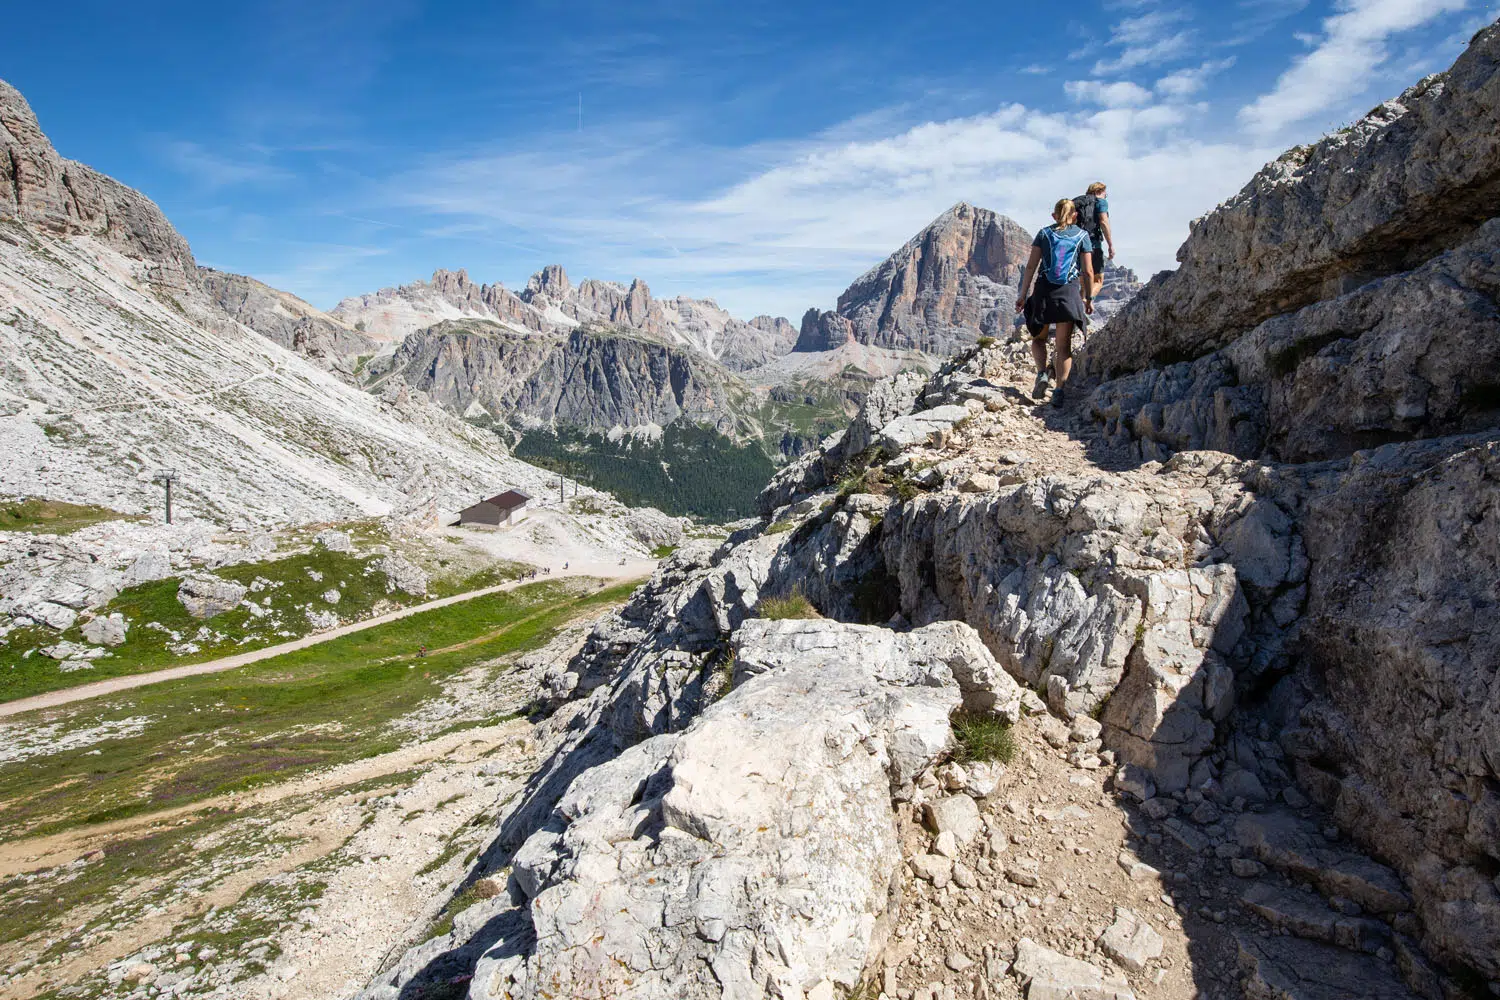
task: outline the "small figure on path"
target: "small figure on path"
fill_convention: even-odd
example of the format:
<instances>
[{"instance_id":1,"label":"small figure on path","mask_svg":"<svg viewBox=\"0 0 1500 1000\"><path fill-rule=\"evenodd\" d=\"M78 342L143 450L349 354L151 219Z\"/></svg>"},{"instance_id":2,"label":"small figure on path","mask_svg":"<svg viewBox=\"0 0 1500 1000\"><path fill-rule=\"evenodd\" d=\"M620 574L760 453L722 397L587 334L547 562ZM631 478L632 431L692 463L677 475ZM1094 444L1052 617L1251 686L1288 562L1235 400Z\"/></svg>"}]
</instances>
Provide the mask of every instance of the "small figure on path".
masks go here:
<instances>
[{"instance_id":1,"label":"small figure on path","mask_svg":"<svg viewBox=\"0 0 1500 1000\"><path fill-rule=\"evenodd\" d=\"M1039 402L1045 399L1051 383L1047 362L1047 337L1049 328L1056 328L1055 371L1057 386L1053 394L1053 405L1063 405L1063 387L1071 372L1071 339L1074 329L1083 325L1093 310L1092 240L1077 224L1073 200L1065 198L1057 202L1053 212L1054 224L1039 231L1034 240L1015 306L1024 316L1031 339L1031 351L1038 373L1031 395Z\"/></svg>"},{"instance_id":2,"label":"small figure on path","mask_svg":"<svg viewBox=\"0 0 1500 1000\"><path fill-rule=\"evenodd\" d=\"M419 647L418 657L425 657L427 653L427 648L425 644L421 644Z\"/></svg>"},{"instance_id":3,"label":"small figure on path","mask_svg":"<svg viewBox=\"0 0 1500 1000\"><path fill-rule=\"evenodd\" d=\"M1073 200L1078 214L1077 225L1089 234L1092 245L1091 261L1093 266L1093 280L1090 298L1097 298L1103 287L1107 243L1107 260L1113 260L1115 255L1112 230L1109 217L1109 204L1106 184L1100 180L1088 185L1086 193Z\"/></svg>"}]
</instances>

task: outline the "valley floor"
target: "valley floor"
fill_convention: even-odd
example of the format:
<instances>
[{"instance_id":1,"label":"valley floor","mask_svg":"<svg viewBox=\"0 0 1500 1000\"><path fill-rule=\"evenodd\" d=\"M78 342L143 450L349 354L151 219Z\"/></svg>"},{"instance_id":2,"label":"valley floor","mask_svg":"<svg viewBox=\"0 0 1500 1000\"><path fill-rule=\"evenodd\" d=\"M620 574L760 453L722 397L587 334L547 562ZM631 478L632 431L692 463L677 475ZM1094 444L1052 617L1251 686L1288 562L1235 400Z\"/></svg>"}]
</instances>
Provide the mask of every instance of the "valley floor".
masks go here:
<instances>
[{"instance_id":1,"label":"valley floor","mask_svg":"<svg viewBox=\"0 0 1500 1000\"><path fill-rule=\"evenodd\" d=\"M538 764L527 711L540 666L566 658L598 614L622 600L632 586L577 578L555 579L420 613L219 675L192 677L10 719L2 724L7 755L0 765L0 992L5 998L175 995L247 998L325 998L353 993L421 925L437 929L485 886L453 901L449 889L489 838L492 818ZM416 636L428 637L429 656L414 656Z\"/></svg>"}]
</instances>

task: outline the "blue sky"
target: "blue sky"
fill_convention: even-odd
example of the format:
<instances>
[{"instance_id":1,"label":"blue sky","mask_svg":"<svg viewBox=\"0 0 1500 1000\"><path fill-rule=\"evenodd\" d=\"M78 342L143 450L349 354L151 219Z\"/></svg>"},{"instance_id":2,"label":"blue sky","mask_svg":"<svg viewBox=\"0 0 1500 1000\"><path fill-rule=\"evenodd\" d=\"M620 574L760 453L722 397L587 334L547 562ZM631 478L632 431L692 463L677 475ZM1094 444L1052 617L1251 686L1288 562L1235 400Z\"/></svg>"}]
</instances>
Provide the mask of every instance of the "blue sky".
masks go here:
<instances>
[{"instance_id":1,"label":"blue sky","mask_svg":"<svg viewBox=\"0 0 1500 1000\"><path fill-rule=\"evenodd\" d=\"M436 267L467 268L473 278L518 286L545 263L561 262L573 277L645 278L655 294L712 297L739 315L772 312L797 319L808 306L831 307L839 291L955 201L968 200L1040 227L1053 201L1098 178L1109 182L1120 261L1146 274L1171 265L1190 221L1239 189L1266 159L1352 119L1455 58L1474 30L1498 16L1494 0L1226 0L1222 3L1127 0L1102 4L721 3L419 3L412 0L252 0L223 4L77 1L12 9L0 42L0 74L26 95L59 150L148 193L187 237L201 263L254 276L330 309L341 297L425 277Z\"/></svg>"}]
</instances>

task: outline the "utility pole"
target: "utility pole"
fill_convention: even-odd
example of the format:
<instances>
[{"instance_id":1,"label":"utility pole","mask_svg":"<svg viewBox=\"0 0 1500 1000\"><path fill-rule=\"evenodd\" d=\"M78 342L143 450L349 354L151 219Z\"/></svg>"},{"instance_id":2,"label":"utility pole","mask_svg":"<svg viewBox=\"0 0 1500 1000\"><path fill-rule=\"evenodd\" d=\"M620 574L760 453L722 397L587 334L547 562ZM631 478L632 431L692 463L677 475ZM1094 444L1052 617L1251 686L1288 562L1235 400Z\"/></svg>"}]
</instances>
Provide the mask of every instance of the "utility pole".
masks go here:
<instances>
[{"instance_id":1,"label":"utility pole","mask_svg":"<svg viewBox=\"0 0 1500 1000\"><path fill-rule=\"evenodd\" d=\"M153 479L153 482L161 483L165 488L165 511L167 524L172 524L172 485L177 475L176 469L168 468L159 471Z\"/></svg>"}]
</instances>

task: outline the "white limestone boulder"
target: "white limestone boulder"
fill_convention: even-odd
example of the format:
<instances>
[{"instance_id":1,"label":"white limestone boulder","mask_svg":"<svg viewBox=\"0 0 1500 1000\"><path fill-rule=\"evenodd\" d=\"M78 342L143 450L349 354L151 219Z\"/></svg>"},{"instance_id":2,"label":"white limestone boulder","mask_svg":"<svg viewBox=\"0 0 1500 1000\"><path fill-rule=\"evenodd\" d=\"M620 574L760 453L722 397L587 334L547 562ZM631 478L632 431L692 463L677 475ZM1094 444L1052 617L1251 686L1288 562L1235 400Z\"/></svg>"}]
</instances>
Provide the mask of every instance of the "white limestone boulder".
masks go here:
<instances>
[{"instance_id":1,"label":"white limestone boulder","mask_svg":"<svg viewBox=\"0 0 1500 1000\"><path fill-rule=\"evenodd\" d=\"M730 694L707 709L681 733L656 736L581 774L563 795L547 827L531 836L512 859L517 887L529 897L537 943L524 966L495 963L472 991L483 996L601 995L652 1000L801 995L825 982L851 989L884 947L891 885L902 862L892 807L892 789L932 764L948 743L947 716L961 704L961 692L941 654L947 624L904 634L826 621L768 621L754 618L734 635L736 682Z\"/></svg>"}]
</instances>

